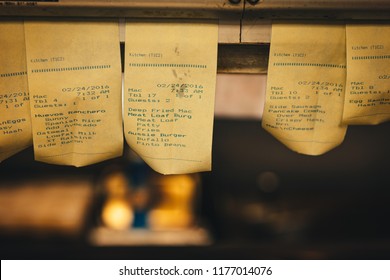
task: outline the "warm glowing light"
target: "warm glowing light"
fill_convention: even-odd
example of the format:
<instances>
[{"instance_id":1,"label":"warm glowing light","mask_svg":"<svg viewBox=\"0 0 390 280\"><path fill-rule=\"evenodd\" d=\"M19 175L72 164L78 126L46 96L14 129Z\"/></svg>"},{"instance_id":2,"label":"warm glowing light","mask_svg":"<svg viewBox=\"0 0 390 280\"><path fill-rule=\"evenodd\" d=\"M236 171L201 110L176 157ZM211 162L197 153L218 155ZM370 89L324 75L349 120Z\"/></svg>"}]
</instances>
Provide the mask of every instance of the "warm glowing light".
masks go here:
<instances>
[{"instance_id":1,"label":"warm glowing light","mask_svg":"<svg viewBox=\"0 0 390 280\"><path fill-rule=\"evenodd\" d=\"M195 179L189 175L173 175L169 176L164 176L159 179L159 190L162 195L161 200L155 209L151 210L148 221L151 228L156 230L171 229L181 229L191 227L194 221L193 206L193 202L196 185Z\"/></svg>"},{"instance_id":2,"label":"warm glowing light","mask_svg":"<svg viewBox=\"0 0 390 280\"><path fill-rule=\"evenodd\" d=\"M119 230L124 230L129 228L132 223L134 218L133 213L129 204L126 200L117 198L113 198L108 200L105 204L103 208L102 215L103 224L112 229Z\"/></svg>"}]
</instances>

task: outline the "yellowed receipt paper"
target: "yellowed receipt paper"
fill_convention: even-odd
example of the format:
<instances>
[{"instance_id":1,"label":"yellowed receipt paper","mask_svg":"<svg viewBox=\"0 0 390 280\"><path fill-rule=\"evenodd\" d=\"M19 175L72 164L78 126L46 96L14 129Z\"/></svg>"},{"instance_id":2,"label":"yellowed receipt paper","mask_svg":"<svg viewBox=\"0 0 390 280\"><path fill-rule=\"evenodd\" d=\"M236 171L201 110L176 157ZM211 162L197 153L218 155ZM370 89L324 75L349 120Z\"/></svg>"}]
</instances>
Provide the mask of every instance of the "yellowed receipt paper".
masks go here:
<instances>
[{"instance_id":1,"label":"yellowed receipt paper","mask_svg":"<svg viewBox=\"0 0 390 280\"><path fill-rule=\"evenodd\" d=\"M211 154L216 74L218 27L216 22L205 23L153 21L155 22L127 22L126 29L124 115L125 136L128 144L137 153L156 171L165 174L176 174L206 171L211 169Z\"/></svg>"},{"instance_id":2,"label":"yellowed receipt paper","mask_svg":"<svg viewBox=\"0 0 390 280\"><path fill-rule=\"evenodd\" d=\"M54 164L84 166L122 155L123 135L121 116L121 75L118 24L114 22L30 21L25 23L28 75L31 103L31 112L33 128L34 150L36 160Z\"/></svg>"},{"instance_id":3,"label":"yellowed receipt paper","mask_svg":"<svg viewBox=\"0 0 390 280\"><path fill-rule=\"evenodd\" d=\"M346 132L346 126L340 125L342 116L345 85L346 66L345 59L345 27L341 25L303 24L287 24L279 23L273 25L269 61L266 100L262 123L264 128L290 149L299 153L310 155L320 155L332 149L342 143Z\"/></svg>"},{"instance_id":4,"label":"yellowed receipt paper","mask_svg":"<svg viewBox=\"0 0 390 280\"><path fill-rule=\"evenodd\" d=\"M23 21L0 21L0 162L27 147L32 145L32 137L30 115L29 94L28 90L26 66L24 31Z\"/></svg>"},{"instance_id":5,"label":"yellowed receipt paper","mask_svg":"<svg viewBox=\"0 0 390 280\"><path fill-rule=\"evenodd\" d=\"M343 117L343 122L347 124L377 124L390 120L390 24L348 24L346 27L347 49L347 79L345 101Z\"/></svg>"}]
</instances>

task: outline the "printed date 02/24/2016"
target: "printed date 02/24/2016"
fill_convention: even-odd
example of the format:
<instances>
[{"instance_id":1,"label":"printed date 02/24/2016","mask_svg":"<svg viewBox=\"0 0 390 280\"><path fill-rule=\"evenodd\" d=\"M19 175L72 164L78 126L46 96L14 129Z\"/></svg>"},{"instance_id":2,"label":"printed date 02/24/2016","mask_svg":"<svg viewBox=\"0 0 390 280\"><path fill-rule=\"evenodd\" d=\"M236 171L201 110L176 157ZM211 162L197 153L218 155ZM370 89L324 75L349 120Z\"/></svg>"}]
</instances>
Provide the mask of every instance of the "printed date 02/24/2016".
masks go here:
<instances>
[{"instance_id":1,"label":"printed date 02/24/2016","mask_svg":"<svg viewBox=\"0 0 390 280\"><path fill-rule=\"evenodd\" d=\"M110 92L110 86L108 85L95 85L93 86L82 86L70 87L62 88L62 92L71 94L71 93L77 96L82 98L82 100L86 100L86 98L93 100L96 100L100 98L98 95L106 96L107 99Z\"/></svg>"},{"instance_id":2,"label":"printed date 02/24/2016","mask_svg":"<svg viewBox=\"0 0 390 280\"><path fill-rule=\"evenodd\" d=\"M178 83L170 83L172 84L166 83L158 83L157 86L158 89L169 89L171 93L175 93L177 98L178 97L192 98L193 94L197 94L199 99L202 99L201 95L205 92L205 88L202 84L198 84Z\"/></svg>"},{"instance_id":3,"label":"printed date 02/24/2016","mask_svg":"<svg viewBox=\"0 0 390 280\"><path fill-rule=\"evenodd\" d=\"M244 275L242 276L249 275L272 275L272 271L271 267L241 267L228 266L224 267L213 267L213 275Z\"/></svg>"},{"instance_id":4,"label":"printed date 02/24/2016","mask_svg":"<svg viewBox=\"0 0 390 280\"><path fill-rule=\"evenodd\" d=\"M106 90L110 88L110 86L108 85L95 85L91 86L82 86L68 87L62 88L62 92L74 92L89 91L102 90Z\"/></svg>"}]
</instances>

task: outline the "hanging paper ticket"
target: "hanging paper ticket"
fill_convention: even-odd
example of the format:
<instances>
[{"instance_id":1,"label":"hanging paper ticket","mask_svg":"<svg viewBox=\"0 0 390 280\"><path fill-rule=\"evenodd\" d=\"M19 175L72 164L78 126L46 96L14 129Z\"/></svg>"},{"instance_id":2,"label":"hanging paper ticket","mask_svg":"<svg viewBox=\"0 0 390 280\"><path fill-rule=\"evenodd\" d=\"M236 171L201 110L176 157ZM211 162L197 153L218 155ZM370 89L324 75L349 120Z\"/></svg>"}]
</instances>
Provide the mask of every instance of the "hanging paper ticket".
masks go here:
<instances>
[{"instance_id":1,"label":"hanging paper ticket","mask_svg":"<svg viewBox=\"0 0 390 280\"><path fill-rule=\"evenodd\" d=\"M346 28L347 48L347 77L345 101L343 117L343 122L347 124L376 124L390 120L390 24L348 24Z\"/></svg>"},{"instance_id":2,"label":"hanging paper ticket","mask_svg":"<svg viewBox=\"0 0 390 280\"><path fill-rule=\"evenodd\" d=\"M275 137L289 148L299 153L310 155L320 155L332 149L342 143L347 127L340 125L342 114L344 97L346 65L345 60L345 25L299 24L273 24L272 33L266 96L266 102L263 117L262 126Z\"/></svg>"},{"instance_id":3,"label":"hanging paper ticket","mask_svg":"<svg viewBox=\"0 0 390 280\"><path fill-rule=\"evenodd\" d=\"M14 21L10 22L4 21L0 21L0 162L27 147L32 145L32 138L30 116L30 109L26 67L24 28L22 21Z\"/></svg>"},{"instance_id":4,"label":"hanging paper ticket","mask_svg":"<svg viewBox=\"0 0 390 280\"><path fill-rule=\"evenodd\" d=\"M84 166L122 155L123 140L121 115L121 73L118 24L114 22L36 21L25 22L28 75L31 103L31 111L33 130L35 160L56 164Z\"/></svg>"},{"instance_id":5,"label":"hanging paper ticket","mask_svg":"<svg viewBox=\"0 0 390 280\"><path fill-rule=\"evenodd\" d=\"M216 76L218 29L217 23L169 22L155 21L153 22L127 22L126 29L124 115L125 136L128 144L137 153L156 171L165 174L178 174L211 170L211 154Z\"/></svg>"}]
</instances>

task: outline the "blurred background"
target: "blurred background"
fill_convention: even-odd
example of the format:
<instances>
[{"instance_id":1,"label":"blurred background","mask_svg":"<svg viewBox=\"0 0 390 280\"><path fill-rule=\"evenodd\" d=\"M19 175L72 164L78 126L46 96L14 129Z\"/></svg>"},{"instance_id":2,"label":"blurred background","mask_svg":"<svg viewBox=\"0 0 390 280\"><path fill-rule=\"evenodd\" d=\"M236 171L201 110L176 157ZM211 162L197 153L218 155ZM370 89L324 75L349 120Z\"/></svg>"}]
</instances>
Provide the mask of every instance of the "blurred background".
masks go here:
<instances>
[{"instance_id":1,"label":"blurred background","mask_svg":"<svg viewBox=\"0 0 390 280\"><path fill-rule=\"evenodd\" d=\"M289 150L261 128L261 121L266 75L228 75L218 74L213 143L213 171L196 174L165 176L155 173L126 146L123 157L82 168L50 165L33 161L32 147L0 163L0 254L2 259L251 259L390 259L390 178L389 174L390 142L390 123L373 126L350 126L343 144L324 155L315 157L300 155Z\"/></svg>"}]
</instances>

